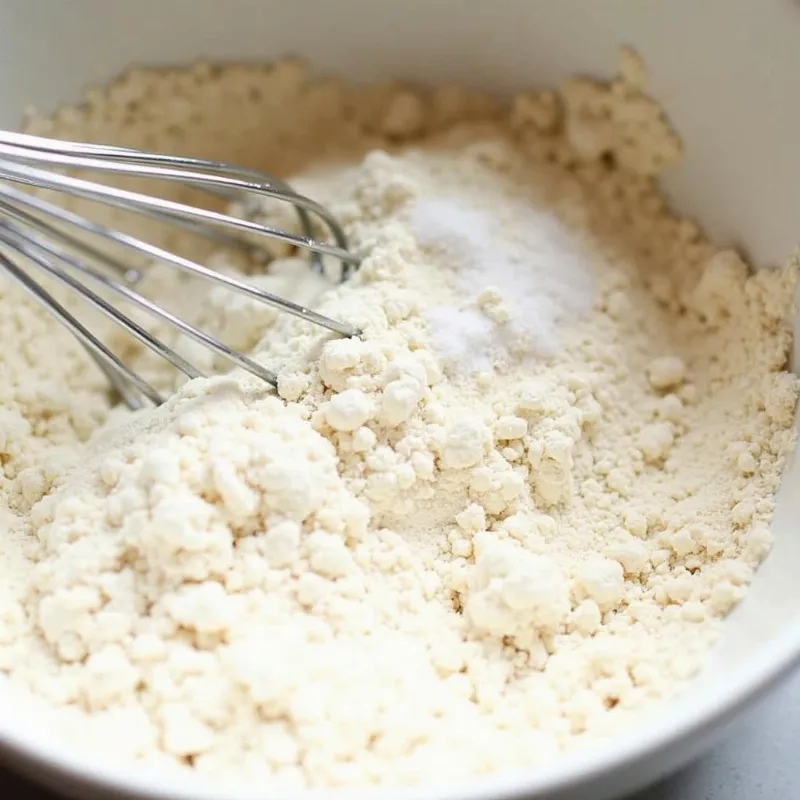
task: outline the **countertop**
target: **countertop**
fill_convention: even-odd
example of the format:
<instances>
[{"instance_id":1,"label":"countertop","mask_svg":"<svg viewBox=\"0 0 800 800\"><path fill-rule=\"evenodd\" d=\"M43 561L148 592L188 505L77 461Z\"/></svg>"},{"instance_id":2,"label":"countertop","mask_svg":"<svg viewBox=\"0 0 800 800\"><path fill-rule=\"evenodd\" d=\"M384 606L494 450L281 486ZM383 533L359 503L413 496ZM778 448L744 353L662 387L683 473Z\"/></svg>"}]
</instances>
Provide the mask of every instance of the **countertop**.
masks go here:
<instances>
[{"instance_id":1,"label":"countertop","mask_svg":"<svg viewBox=\"0 0 800 800\"><path fill-rule=\"evenodd\" d=\"M626 800L787 800L800 797L800 761L797 743L800 738L800 672L798 672L745 717L729 739L698 762L677 775ZM35 787L0 767L0 797L10 797L16 800L60 800L56 795Z\"/></svg>"}]
</instances>

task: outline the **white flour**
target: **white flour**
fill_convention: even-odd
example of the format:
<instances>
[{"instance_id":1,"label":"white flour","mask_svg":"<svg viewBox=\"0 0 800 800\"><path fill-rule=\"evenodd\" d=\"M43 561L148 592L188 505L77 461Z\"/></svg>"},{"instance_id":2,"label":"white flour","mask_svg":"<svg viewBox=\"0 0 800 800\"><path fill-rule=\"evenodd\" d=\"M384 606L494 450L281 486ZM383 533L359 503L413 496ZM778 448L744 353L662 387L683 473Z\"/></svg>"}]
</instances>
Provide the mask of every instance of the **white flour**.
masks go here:
<instances>
[{"instance_id":1,"label":"white flour","mask_svg":"<svg viewBox=\"0 0 800 800\"><path fill-rule=\"evenodd\" d=\"M109 405L100 374L62 330L7 283L1 283L0 461L6 532L0 538L0 670L45 703L45 731L96 758L197 771L213 781L257 780L268 797L296 787L428 783L537 764L619 733L672 695L702 666L726 613L737 603L771 542L768 525L782 465L792 445L797 382L785 370L795 266L752 274L736 254L715 249L692 223L669 213L653 179L681 150L655 104L643 94L641 66L627 53L623 77L610 85L573 80L561 93L520 94L507 109L490 98L453 87L424 91L392 86L359 90L309 78L298 65L133 73L52 121L32 120L33 130L222 158L299 175L294 184L332 208L365 260L356 279L319 297L320 311L364 327L364 340L343 340L218 289L194 287L168 268L152 267L146 283L153 294L281 373L279 396L240 372L183 386L165 407L133 416ZM250 278L274 290L320 296L321 286L292 255L280 248L276 274ZM162 388L176 384L172 371L99 322L93 324L141 372ZM292 211L272 204L248 210L276 224L294 226ZM219 253L209 262L230 272L252 269ZM213 366L204 351L179 343L203 368Z\"/></svg>"}]
</instances>

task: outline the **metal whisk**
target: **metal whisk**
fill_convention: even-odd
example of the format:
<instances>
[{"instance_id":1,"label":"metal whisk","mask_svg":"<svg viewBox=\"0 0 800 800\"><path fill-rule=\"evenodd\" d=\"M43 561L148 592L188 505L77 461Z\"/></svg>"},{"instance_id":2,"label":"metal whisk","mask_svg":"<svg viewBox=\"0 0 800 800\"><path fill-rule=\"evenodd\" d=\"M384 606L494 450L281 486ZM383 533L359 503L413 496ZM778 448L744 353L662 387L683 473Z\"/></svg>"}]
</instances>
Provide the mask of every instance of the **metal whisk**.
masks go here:
<instances>
[{"instance_id":1,"label":"metal whisk","mask_svg":"<svg viewBox=\"0 0 800 800\"><path fill-rule=\"evenodd\" d=\"M328 318L298 304L110 227L100 224L18 188L19 184L52 190L152 217L224 244L254 251L253 234L285 242L309 252L314 269L323 272L322 255L332 256L340 261L342 280L357 266L359 257L348 251L345 233L328 210L271 175L218 162L170 156L127 148L71 142L0 130L0 268L19 283L79 339L129 407L140 408L144 397L157 404L164 401L160 393L116 356L31 275L37 269L79 293L87 301L189 377L202 377L201 371L87 285L91 283L124 299L171 325L224 358L273 385L277 385L277 375L235 349L166 310L130 288L140 277L138 270L86 241L87 236L161 262L253 298L348 338L360 332L348 323ZM295 207L303 233L296 234L244 219L63 174L62 169L78 169L173 181L229 199L242 194L276 198ZM327 228L333 243L318 240L313 233L313 216Z\"/></svg>"}]
</instances>

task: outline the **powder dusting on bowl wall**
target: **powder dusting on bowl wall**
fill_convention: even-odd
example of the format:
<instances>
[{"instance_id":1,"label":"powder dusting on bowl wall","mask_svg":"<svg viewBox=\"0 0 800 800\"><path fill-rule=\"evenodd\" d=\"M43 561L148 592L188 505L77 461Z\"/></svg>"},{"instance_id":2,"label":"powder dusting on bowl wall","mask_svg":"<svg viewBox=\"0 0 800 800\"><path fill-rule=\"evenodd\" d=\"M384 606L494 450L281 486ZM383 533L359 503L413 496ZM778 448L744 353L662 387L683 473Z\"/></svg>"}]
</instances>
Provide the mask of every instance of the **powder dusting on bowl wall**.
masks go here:
<instances>
[{"instance_id":1,"label":"powder dusting on bowl wall","mask_svg":"<svg viewBox=\"0 0 800 800\"><path fill-rule=\"evenodd\" d=\"M331 209L364 259L356 276L338 288L298 280L299 261L278 245L273 268L250 279L275 293L300 292L323 313L361 327L363 338L335 339L296 319L217 289L198 302L174 271L153 264L143 290L280 373L277 395L241 373L180 384L171 369L99 319L92 327L170 399L162 408L133 414L109 404L102 377L77 344L7 282L0 283L2 354L2 493L15 522L0 551L0 670L43 705L48 735L108 762L199 774L213 786L245 781L277 795L294 789L431 784L537 765L624 732L678 692L699 669L770 545L769 523L782 467L793 444L797 380L785 370L796 265L752 273L737 252L717 249L694 223L669 210L656 181L682 154L679 139L645 89L644 66L625 49L620 76L609 83L570 78L559 91L524 91L508 103L463 87L359 87L315 79L299 64L134 71L89 96L85 105L27 121L33 133L171 150L270 168ZM291 206L245 203L236 211L291 231L297 224ZM153 332L213 372L212 357L156 324ZM257 267L220 250L207 263L231 274L249 274Z\"/></svg>"}]
</instances>

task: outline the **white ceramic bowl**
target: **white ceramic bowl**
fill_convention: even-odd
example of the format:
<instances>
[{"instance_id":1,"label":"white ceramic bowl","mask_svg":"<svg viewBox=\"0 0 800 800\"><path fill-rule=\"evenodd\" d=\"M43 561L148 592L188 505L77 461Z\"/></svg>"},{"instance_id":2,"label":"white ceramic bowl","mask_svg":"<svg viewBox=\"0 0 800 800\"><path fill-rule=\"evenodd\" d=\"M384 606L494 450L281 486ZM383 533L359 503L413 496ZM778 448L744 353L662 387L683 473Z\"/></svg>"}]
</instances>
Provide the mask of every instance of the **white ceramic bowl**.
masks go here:
<instances>
[{"instance_id":1,"label":"white ceramic bowl","mask_svg":"<svg viewBox=\"0 0 800 800\"><path fill-rule=\"evenodd\" d=\"M618 44L633 44L650 65L652 91L663 102L686 142L689 157L666 183L678 207L696 215L720 242L741 245L757 263L784 259L800 239L800 5L789 0L639 0L550 0L495 0L491 3L445 0L145 0L127 3L95 0L0 0L0 126L14 128L27 104L46 110L76 98L84 85L109 78L131 63L180 63L196 59L270 59L290 53L311 57L319 69L367 79L395 76L424 80L458 79L501 91L536 82L546 84L575 71L602 74L614 69ZM796 460L787 471L775 521L776 544L746 600L733 614L710 666L667 711L612 744L528 773L492 777L445 789L366 793L371 797L390 798L606 800L643 786L696 757L726 729L742 711L800 661L800 538L796 529L800 513L800 468ZM9 763L56 789L77 797L174 798L204 800L216 798L200 781L151 779L137 771L109 771L100 763L80 762L66 752L42 743L39 725L16 706L13 694L0 690L0 750ZM264 797L263 791L231 788L226 800Z\"/></svg>"}]
</instances>

